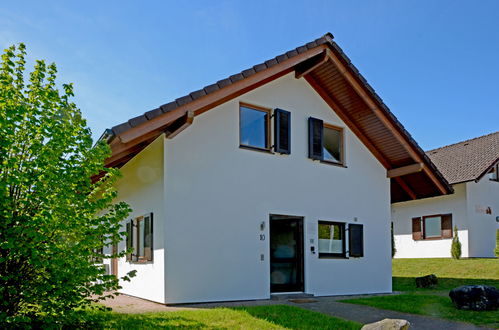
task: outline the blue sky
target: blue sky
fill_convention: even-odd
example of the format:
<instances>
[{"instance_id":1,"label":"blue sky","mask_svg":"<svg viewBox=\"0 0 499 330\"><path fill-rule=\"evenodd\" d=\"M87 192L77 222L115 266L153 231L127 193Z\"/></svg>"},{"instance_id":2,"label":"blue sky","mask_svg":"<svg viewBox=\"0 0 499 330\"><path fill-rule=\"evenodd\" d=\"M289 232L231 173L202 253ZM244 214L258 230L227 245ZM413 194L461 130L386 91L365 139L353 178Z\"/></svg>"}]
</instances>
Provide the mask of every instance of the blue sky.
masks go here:
<instances>
[{"instance_id":1,"label":"blue sky","mask_svg":"<svg viewBox=\"0 0 499 330\"><path fill-rule=\"evenodd\" d=\"M319 37L328 32L333 32L335 39L402 123L425 150L497 131L499 127L499 1L193 1L19 1L0 2L0 45L4 48L13 43L23 42L27 45L30 60L45 59L58 65L60 82L75 83L76 100L96 138L104 130L160 105Z\"/></svg>"}]
</instances>

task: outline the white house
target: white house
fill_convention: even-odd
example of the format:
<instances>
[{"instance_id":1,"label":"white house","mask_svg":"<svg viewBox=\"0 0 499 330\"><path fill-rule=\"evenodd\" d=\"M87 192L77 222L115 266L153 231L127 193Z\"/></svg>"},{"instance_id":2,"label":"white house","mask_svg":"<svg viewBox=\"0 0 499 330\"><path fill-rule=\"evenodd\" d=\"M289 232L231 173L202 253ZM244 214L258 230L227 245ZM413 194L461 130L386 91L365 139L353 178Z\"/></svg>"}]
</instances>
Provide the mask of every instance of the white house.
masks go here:
<instances>
[{"instance_id":1,"label":"white house","mask_svg":"<svg viewBox=\"0 0 499 330\"><path fill-rule=\"evenodd\" d=\"M498 172L499 154L499 132L429 151L428 155L440 171L452 185L454 189L454 194L418 200L400 202L392 204L392 219L394 226L396 253L396 258L450 257L451 243L453 235L453 227L457 226L459 239L462 244L462 257L494 257L494 250L496 243L496 230L499 225L499 176Z\"/></svg>"},{"instance_id":2,"label":"white house","mask_svg":"<svg viewBox=\"0 0 499 330\"><path fill-rule=\"evenodd\" d=\"M116 248L123 250L126 244L135 248L134 254L112 262L112 272L120 276L131 270L138 270L131 282L122 283L123 293L167 304L195 302L267 299L276 292L302 292L315 295L328 295L391 292L390 201L405 201L416 193L419 198L451 193L452 189L424 153L371 88L334 41L330 33L320 38L116 126L103 135L113 152L106 165L122 168L123 177L118 184L119 198L131 205L133 212L124 225L131 237Z\"/></svg>"}]
</instances>

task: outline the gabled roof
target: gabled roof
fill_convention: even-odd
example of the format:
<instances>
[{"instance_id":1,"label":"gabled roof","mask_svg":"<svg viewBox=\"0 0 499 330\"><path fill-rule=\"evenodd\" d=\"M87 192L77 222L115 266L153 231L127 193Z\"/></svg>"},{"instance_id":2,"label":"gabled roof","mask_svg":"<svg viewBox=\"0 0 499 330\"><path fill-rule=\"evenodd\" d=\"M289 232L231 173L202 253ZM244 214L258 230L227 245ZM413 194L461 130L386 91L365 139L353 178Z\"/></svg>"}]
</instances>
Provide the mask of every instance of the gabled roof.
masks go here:
<instances>
[{"instance_id":1,"label":"gabled roof","mask_svg":"<svg viewBox=\"0 0 499 330\"><path fill-rule=\"evenodd\" d=\"M423 151L387 107L341 49L333 40L333 34L327 33L322 37L241 72L177 99L129 120L106 131L102 138L107 140L112 150L112 156L105 161L107 167L120 167L133 157L160 135L165 133L167 138L171 138L191 123L195 117L219 105L289 73L294 72L297 79L304 78L349 127L388 171L387 175L391 180L391 192L392 202L436 196L453 192L452 188Z\"/></svg>"},{"instance_id":2,"label":"gabled roof","mask_svg":"<svg viewBox=\"0 0 499 330\"><path fill-rule=\"evenodd\" d=\"M447 180L451 184L481 179L499 160L499 131L490 134L446 146L428 151L427 154Z\"/></svg>"}]
</instances>

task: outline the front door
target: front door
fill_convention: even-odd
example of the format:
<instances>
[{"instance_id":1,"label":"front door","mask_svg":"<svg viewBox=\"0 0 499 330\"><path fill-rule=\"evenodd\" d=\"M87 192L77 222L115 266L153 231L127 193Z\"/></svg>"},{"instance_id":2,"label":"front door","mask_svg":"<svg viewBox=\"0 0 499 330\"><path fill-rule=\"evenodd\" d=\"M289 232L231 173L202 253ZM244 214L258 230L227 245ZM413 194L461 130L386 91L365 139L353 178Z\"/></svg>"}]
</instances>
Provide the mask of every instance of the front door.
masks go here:
<instances>
[{"instance_id":1,"label":"front door","mask_svg":"<svg viewBox=\"0 0 499 330\"><path fill-rule=\"evenodd\" d=\"M270 220L270 274L271 292L304 292L303 259L303 218L290 216L276 215L271 215Z\"/></svg>"}]
</instances>

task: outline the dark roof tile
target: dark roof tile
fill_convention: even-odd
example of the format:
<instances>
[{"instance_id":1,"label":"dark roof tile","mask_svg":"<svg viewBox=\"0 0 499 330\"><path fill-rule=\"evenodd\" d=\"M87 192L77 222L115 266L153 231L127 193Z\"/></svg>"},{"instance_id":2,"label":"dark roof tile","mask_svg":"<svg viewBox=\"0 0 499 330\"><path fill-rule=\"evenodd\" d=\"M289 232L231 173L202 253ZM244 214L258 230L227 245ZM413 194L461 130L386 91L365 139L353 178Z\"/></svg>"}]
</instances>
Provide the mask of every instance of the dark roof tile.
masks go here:
<instances>
[{"instance_id":1,"label":"dark roof tile","mask_svg":"<svg viewBox=\"0 0 499 330\"><path fill-rule=\"evenodd\" d=\"M176 102L175 101L171 101L173 102L170 102L161 106L160 107L161 111L164 113L171 111L177 108L178 106Z\"/></svg>"},{"instance_id":2,"label":"dark roof tile","mask_svg":"<svg viewBox=\"0 0 499 330\"><path fill-rule=\"evenodd\" d=\"M299 46L301 47L297 47L296 50L298 53L302 53L307 51L308 50L306 46Z\"/></svg>"},{"instance_id":3,"label":"dark roof tile","mask_svg":"<svg viewBox=\"0 0 499 330\"><path fill-rule=\"evenodd\" d=\"M117 125L113 127L112 128L113 133L116 135L118 135L130 129L131 127L128 121L121 124Z\"/></svg>"},{"instance_id":4,"label":"dark roof tile","mask_svg":"<svg viewBox=\"0 0 499 330\"><path fill-rule=\"evenodd\" d=\"M256 73L256 71L252 68L250 69L249 69L242 71L242 76L243 74L244 78L246 78Z\"/></svg>"},{"instance_id":5,"label":"dark roof tile","mask_svg":"<svg viewBox=\"0 0 499 330\"><path fill-rule=\"evenodd\" d=\"M204 89L200 89L202 90L193 91L195 92L190 93L191 98L194 100L206 95L206 91L205 93Z\"/></svg>"},{"instance_id":6,"label":"dark roof tile","mask_svg":"<svg viewBox=\"0 0 499 330\"><path fill-rule=\"evenodd\" d=\"M145 117L146 116L148 120L152 120L151 119L160 115L163 113L160 108L156 108L156 109L151 110L145 113Z\"/></svg>"},{"instance_id":7,"label":"dark roof tile","mask_svg":"<svg viewBox=\"0 0 499 330\"><path fill-rule=\"evenodd\" d=\"M135 127L147 121L148 120L145 115L140 115L138 116L133 118L128 121L131 127Z\"/></svg>"},{"instance_id":8,"label":"dark roof tile","mask_svg":"<svg viewBox=\"0 0 499 330\"><path fill-rule=\"evenodd\" d=\"M216 84L211 84L213 85L209 85L205 87L204 88L204 92L205 90L206 94L208 94L212 93L220 89L218 85Z\"/></svg>"},{"instance_id":9,"label":"dark roof tile","mask_svg":"<svg viewBox=\"0 0 499 330\"><path fill-rule=\"evenodd\" d=\"M234 83L243 79L244 79L244 76L240 73L236 74L235 74L229 77L229 79L230 79L232 83Z\"/></svg>"},{"instance_id":10,"label":"dark roof tile","mask_svg":"<svg viewBox=\"0 0 499 330\"><path fill-rule=\"evenodd\" d=\"M230 85L232 83L230 79L228 78L221 80L217 82L217 85L221 88L223 88Z\"/></svg>"},{"instance_id":11,"label":"dark roof tile","mask_svg":"<svg viewBox=\"0 0 499 330\"><path fill-rule=\"evenodd\" d=\"M268 68L269 68L279 63L278 62L274 57L273 59L265 61L265 63L267 67Z\"/></svg>"},{"instance_id":12,"label":"dark roof tile","mask_svg":"<svg viewBox=\"0 0 499 330\"><path fill-rule=\"evenodd\" d=\"M305 45L308 49L312 49L316 47L317 47L317 45L315 41L311 42L310 42Z\"/></svg>"},{"instance_id":13,"label":"dark roof tile","mask_svg":"<svg viewBox=\"0 0 499 330\"><path fill-rule=\"evenodd\" d=\"M278 56L277 55L276 59L278 63L281 63L288 59L289 58L285 55L287 54L283 54Z\"/></svg>"},{"instance_id":14,"label":"dark roof tile","mask_svg":"<svg viewBox=\"0 0 499 330\"><path fill-rule=\"evenodd\" d=\"M290 58L294 57L294 56L298 55L298 51L297 53L296 49L286 52L287 57Z\"/></svg>"},{"instance_id":15,"label":"dark roof tile","mask_svg":"<svg viewBox=\"0 0 499 330\"><path fill-rule=\"evenodd\" d=\"M254 72L259 72L264 70L267 69L267 65L264 63L263 63L253 66L253 69L256 71Z\"/></svg>"},{"instance_id":16,"label":"dark roof tile","mask_svg":"<svg viewBox=\"0 0 499 330\"><path fill-rule=\"evenodd\" d=\"M178 98L175 100L177 104L179 107L186 104L191 102L193 100L191 96L189 95L188 95Z\"/></svg>"}]
</instances>

